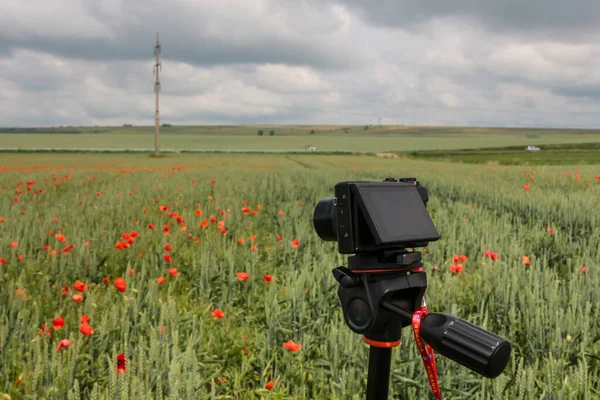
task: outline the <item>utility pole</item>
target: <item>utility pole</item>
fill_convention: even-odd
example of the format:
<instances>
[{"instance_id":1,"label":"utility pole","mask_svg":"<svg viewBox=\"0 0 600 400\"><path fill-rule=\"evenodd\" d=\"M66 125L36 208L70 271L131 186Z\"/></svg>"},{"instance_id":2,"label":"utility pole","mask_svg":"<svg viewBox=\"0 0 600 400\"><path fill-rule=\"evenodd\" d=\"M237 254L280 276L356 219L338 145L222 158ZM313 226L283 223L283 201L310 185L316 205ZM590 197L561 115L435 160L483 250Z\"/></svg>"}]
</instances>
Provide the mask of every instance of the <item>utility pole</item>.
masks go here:
<instances>
[{"instance_id":1,"label":"utility pole","mask_svg":"<svg viewBox=\"0 0 600 400\"><path fill-rule=\"evenodd\" d=\"M154 66L153 71L156 77L156 83L155 81L154 91L156 95L155 123L155 156L158 157L159 155L159 98L159 94L161 87L159 76L159 70L162 71L162 66L159 60L159 56L161 48L159 41L159 34L157 31L156 38L156 43L154 51L156 58L156 62Z\"/></svg>"}]
</instances>

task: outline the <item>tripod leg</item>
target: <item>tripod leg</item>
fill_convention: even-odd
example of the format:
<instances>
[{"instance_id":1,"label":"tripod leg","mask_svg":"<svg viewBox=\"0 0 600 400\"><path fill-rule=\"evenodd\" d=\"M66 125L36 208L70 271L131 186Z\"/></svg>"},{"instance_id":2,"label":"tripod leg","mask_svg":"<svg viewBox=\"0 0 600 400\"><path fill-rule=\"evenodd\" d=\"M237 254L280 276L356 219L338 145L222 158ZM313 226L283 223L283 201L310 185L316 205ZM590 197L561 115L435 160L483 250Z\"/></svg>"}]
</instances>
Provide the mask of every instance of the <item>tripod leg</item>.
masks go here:
<instances>
[{"instance_id":1,"label":"tripod leg","mask_svg":"<svg viewBox=\"0 0 600 400\"><path fill-rule=\"evenodd\" d=\"M366 400L387 400L388 398L391 360L391 348L382 348L374 346L370 346L368 375L367 386L367 393Z\"/></svg>"}]
</instances>

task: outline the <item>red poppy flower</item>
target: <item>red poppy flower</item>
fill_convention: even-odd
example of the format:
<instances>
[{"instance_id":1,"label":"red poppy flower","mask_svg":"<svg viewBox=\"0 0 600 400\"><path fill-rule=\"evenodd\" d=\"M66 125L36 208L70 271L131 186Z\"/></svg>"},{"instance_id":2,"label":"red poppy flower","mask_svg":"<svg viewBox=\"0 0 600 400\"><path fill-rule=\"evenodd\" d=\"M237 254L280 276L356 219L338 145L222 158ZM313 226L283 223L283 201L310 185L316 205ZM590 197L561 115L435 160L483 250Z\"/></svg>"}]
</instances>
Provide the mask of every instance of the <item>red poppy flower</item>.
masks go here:
<instances>
[{"instance_id":1,"label":"red poppy flower","mask_svg":"<svg viewBox=\"0 0 600 400\"><path fill-rule=\"evenodd\" d=\"M117 242L115 246L115 248L121 250L129 248L129 244L126 242Z\"/></svg>"},{"instance_id":2,"label":"red poppy flower","mask_svg":"<svg viewBox=\"0 0 600 400\"><path fill-rule=\"evenodd\" d=\"M220 228L220 232L222 235L226 235L228 233L227 229L222 228L221 230Z\"/></svg>"},{"instance_id":3,"label":"red poppy flower","mask_svg":"<svg viewBox=\"0 0 600 400\"><path fill-rule=\"evenodd\" d=\"M74 285L74 289L78 291L84 293L87 287L87 285L86 284L78 280L77 280Z\"/></svg>"},{"instance_id":4,"label":"red poppy flower","mask_svg":"<svg viewBox=\"0 0 600 400\"><path fill-rule=\"evenodd\" d=\"M63 288L62 293L64 295L68 295L69 293L69 289L68 285L63 285L62 288Z\"/></svg>"},{"instance_id":5,"label":"red poppy flower","mask_svg":"<svg viewBox=\"0 0 600 400\"><path fill-rule=\"evenodd\" d=\"M489 250L485 250L484 255L486 257L491 257L491 253L493 253Z\"/></svg>"},{"instance_id":6,"label":"red poppy flower","mask_svg":"<svg viewBox=\"0 0 600 400\"><path fill-rule=\"evenodd\" d=\"M114 284L116 288L119 292L124 293L126 292L126 281L121 277L115 279Z\"/></svg>"},{"instance_id":7,"label":"red poppy flower","mask_svg":"<svg viewBox=\"0 0 600 400\"><path fill-rule=\"evenodd\" d=\"M203 214L201 210L195 210L195 215L199 217L201 217Z\"/></svg>"},{"instance_id":8,"label":"red poppy flower","mask_svg":"<svg viewBox=\"0 0 600 400\"><path fill-rule=\"evenodd\" d=\"M265 388L268 390L272 390L275 385L275 382L274 381L270 381L266 383Z\"/></svg>"},{"instance_id":9,"label":"red poppy flower","mask_svg":"<svg viewBox=\"0 0 600 400\"><path fill-rule=\"evenodd\" d=\"M126 358L124 354L122 353L117 356L117 374L122 373L126 373Z\"/></svg>"},{"instance_id":10,"label":"red poppy flower","mask_svg":"<svg viewBox=\"0 0 600 400\"><path fill-rule=\"evenodd\" d=\"M53 324L54 330L58 330L64 327L65 323L62 317L58 316L53 320Z\"/></svg>"},{"instance_id":11,"label":"red poppy flower","mask_svg":"<svg viewBox=\"0 0 600 400\"><path fill-rule=\"evenodd\" d=\"M171 276L175 277L178 276L178 272L177 268L172 268L168 270L168 272Z\"/></svg>"},{"instance_id":12,"label":"red poppy flower","mask_svg":"<svg viewBox=\"0 0 600 400\"><path fill-rule=\"evenodd\" d=\"M242 238L238 238L238 239L237 241L239 245L244 245L244 240Z\"/></svg>"},{"instance_id":13,"label":"red poppy flower","mask_svg":"<svg viewBox=\"0 0 600 400\"><path fill-rule=\"evenodd\" d=\"M522 256L522 262L526 265L530 265L530 261L529 257L525 256Z\"/></svg>"},{"instance_id":14,"label":"red poppy flower","mask_svg":"<svg viewBox=\"0 0 600 400\"><path fill-rule=\"evenodd\" d=\"M300 349L301 351L302 345L300 344L294 343L292 339L282 345L289 351L294 352L298 352Z\"/></svg>"},{"instance_id":15,"label":"red poppy flower","mask_svg":"<svg viewBox=\"0 0 600 400\"><path fill-rule=\"evenodd\" d=\"M14 241L10 243L10 247L13 247L14 248L18 246L18 242L16 241Z\"/></svg>"},{"instance_id":16,"label":"red poppy flower","mask_svg":"<svg viewBox=\"0 0 600 400\"><path fill-rule=\"evenodd\" d=\"M133 268L130 268L129 273L130 276L133 276L135 271Z\"/></svg>"},{"instance_id":17,"label":"red poppy flower","mask_svg":"<svg viewBox=\"0 0 600 400\"><path fill-rule=\"evenodd\" d=\"M140 236L139 235L134 229L133 231L131 231L130 235L132 238L136 238Z\"/></svg>"},{"instance_id":18,"label":"red poppy flower","mask_svg":"<svg viewBox=\"0 0 600 400\"><path fill-rule=\"evenodd\" d=\"M492 252L490 256L490 258L494 261L496 261L498 258L498 254L494 252Z\"/></svg>"},{"instance_id":19,"label":"red poppy flower","mask_svg":"<svg viewBox=\"0 0 600 400\"><path fill-rule=\"evenodd\" d=\"M291 247L294 248L294 249L299 247L300 243L299 239L293 239L291 243Z\"/></svg>"},{"instance_id":20,"label":"red poppy flower","mask_svg":"<svg viewBox=\"0 0 600 400\"><path fill-rule=\"evenodd\" d=\"M163 257L164 259L167 263L171 263L172 262L172 258L169 254L165 254Z\"/></svg>"},{"instance_id":21,"label":"red poppy flower","mask_svg":"<svg viewBox=\"0 0 600 400\"><path fill-rule=\"evenodd\" d=\"M81 324L86 323L87 323L91 320L90 319L89 315L82 314L80 317L80 322Z\"/></svg>"},{"instance_id":22,"label":"red poppy flower","mask_svg":"<svg viewBox=\"0 0 600 400\"><path fill-rule=\"evenodd\" d=\"M72 244L70 244L68 245L63 248L63 252L68 252L75 246Z\"/></svg>"},{"instance_id":23,"label":"red poppy flower","mask_svg":"<svg viewBox=\"0 0 600 400\"><path fill-rule=\"evenodd\" d=\"M72 300L76 302L82 302L83 300L83 296L79 294L76 294L72 296Z\"/></svg>"},{"instance_id":24,"label":"red poppy flower","mask_svg":"<svg viewBox=\"0 0 600 400\"><path fill-rule=\"evenodd\" d=\"M164 233L168 233L169 231L170 230L168 225L163 225L163 229Z\"/></svg>"},{"instance_id":25,"label":"red poppy flower","mask_svg":"<svg viewBox=\"0 0 600 400\"><path fill-rule=\"evenodd\" d=\"M257 246L253 245L252 244L251 251L254 252L258 252L258 250L259 250Z\"/></svg>"},{"instance_id":26,"label":"red poppy flower","mask_svg":"<svg viewBox=\"0 0 600 400\"><path fill-rule=\"evenodd\" d=\"M47 336L52 336L52 331L49 326L45 323L41 325L40 333L39 331L40 336L42 336L45 334L49 335Z\"/></svg>"},{"instance_id":27,"label":"red poppy flower","mask_svg":"<svg viewBox=\"0 0 600 400\"><path fill-rule=\"evenodd\" d=\"M256 241L256 237L255 235L251 235L250 238L251 242L255 242Z\"/></svg>"},{"instance_id":28,"label":"red poppy flower","mask_svg":"<svg viewBox=\"0 0 600 400\"><path fill-rule=\"evenodd\" d=\"M210 181L210 184L213 185L216 183L216 179L215 181L214 179Z\"/></svg>"},{"instance_id":29,"label":"red poppy flower","mask_svg":"<svg viewBox=\"0 0 600 400\"><path fill-rule=\"evenodd\" d=\"M264 275L263 278L264 281L268 282L272 282L273 277L270 275Z\"/></svg>"},{"instance_id":30,"label":"red poppy flower","mask_svg":"<svg viewBox=\"0 0 600 400\"><path fill-rule=\"evenodd\" d=\"M465 267L461 264L451 264L449 267L450 271L454 273L455 274L459 274L463 269Z\"/></svg>"},{"instance_id":31,"label":"red poppy flower","mask_svg":"<svg viewBox=\"0 0 600 400\"><path fill-rule=\"evenodd\" d=\"M244 281L249 279L249 275L245 272L240 272L236 273L237 280L238 279Z\"/></svg>"},{"instance_id":32,"label":"red poppy flower","mask_svg":"<svg viewBox=\"0 0 600 400\"><path fill-rule=\"evenodd\" d=\"M149 224L146 226L150 229L154 229L154 225L150 223L151 224Z\"/></svg>"},{"instance_id":33,"label":"red poppy flower","mask_svg":"<svg viewBox=\"0 0 600 400\"><path fill-rule=\"evenodd\" d=\"M156 281L157 283L162 285L162 283L163 285L165 281L163 277L160 277L156 279Z\"/></svg>"},{"instance_id":34,"label":"red poppy flower","mask_svg":"<svg viewBox=\"0 0 600 400\"><path fill-rule=\"evenodd\" d=\"M93 328L86 322L83 322L80 327L80 331L83 335L88 336L93 334L94 332Z\"/></svg>"},{"instance_id":35,"label":"red poppy flower","mask_svg":"<svg viewBox=\"0 0 600 400\"><path fill-rule=\"evenodd\" d=\"M281 241L281 236L279 235L276 236L276 241L279 242Z\"/></svg>"},{"instance_id":36,"label":"red poppy flower","mask_svg":"<svg viewBox=\"0 0 600 400\"><path fill-rule=\"evenodd\" d=\"M278 213L278 215L283 216L284 214L284 213L281 209Z\"/></svg>"},{"instance_id":37,"label":"red poppy flower","mask_svg":"<svg viewBox=\"0 0 600 400\"><path fill-rule=\"evenodd\" d=\"M551 236L553 233L553 228L549 227L547 227L546 230Z\"/></svg>"},{"instance_id":38,"label":"red poppy flower","mask_svg":"<svg viewBox=\"0 0 600 400\"><path fill-rule=\"evenodd\" d=\"M159 207L160 211L164 211L162 212L168 211L168 207L163 205L162 205Z\"/></svg>"},{"instance_id":39,"label":"red poppy flower","mask_svg":"<svg viewBox=\"0 0 600 400\"><path fill-rule=\"evenodd\" d=\"M580 274L586 271L587 267L585 266L581 266L578 271L579 273Z\"/></svg>"},{"instance_id":40,"label":"red poppy flower","mask_svg":"<svg viewBox=\"0 0 600 400\"><path fill-rule=\"evenodd\" d=\"M204 220L200 223L200 227L203 229L207 228L209 226L209 222L208 220Z\"/></svg>"},{"instance_id":41,"label":"red poppy flower","mask_svg":"<svg viewBox=\"0 0 600 400\"><path fill-rule=\"evenodd\" d=\"M210 222L215 223L217 222L216 216L215 218L214 215L211 215L209 218Z\"/></svg>"},{"instance_id":42,"label":"red poppy flower","mask_svg":"<svg viewBox=\"0 0 600 400\"><path fill-rule=\"evenodd\" d=\"M219 319L224 318L224 314L225 315L223 311L219 309L217 309L213 311L212 314L213 317L218 320Z\"/></svg>"},{"instance_id":43,"label":"red poppy flower","mask_svg":"<svg viewBox=\"0 0 600 400\"><path fill-rule=\"evenodd\" d=\"M63 348L67 348L70 346L71 342L68 339L64 339L60 341L57 346L57 350L59 353L62 349Z\"/></svg>"}]
</instances>

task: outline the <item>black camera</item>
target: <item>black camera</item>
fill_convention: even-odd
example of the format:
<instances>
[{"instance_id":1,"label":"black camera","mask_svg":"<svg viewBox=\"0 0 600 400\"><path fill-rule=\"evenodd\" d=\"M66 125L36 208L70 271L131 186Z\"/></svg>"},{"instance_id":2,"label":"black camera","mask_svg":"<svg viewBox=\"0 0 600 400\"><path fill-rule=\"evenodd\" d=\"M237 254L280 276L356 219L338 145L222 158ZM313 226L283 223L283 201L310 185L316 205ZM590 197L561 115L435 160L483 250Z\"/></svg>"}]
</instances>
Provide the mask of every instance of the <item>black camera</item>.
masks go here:
<instances>
[{"instance_id":1,"label":"black camera","mask_svg":"<svg viewBox=\"0 0 600 400\"><path fill-rule=\"evenodd\" d=\"M335 197L322 200L316 206L313 217L315 231L323 241L338 241L338 251L342 254L369 253L382 250L423 247L427 246L429 242L438 240L440 236L426 208L428 200L428 191L414 178L402 178L397 181L391 177L379 182L341 182L335 185Z\"/></svg>"}]
</instances>

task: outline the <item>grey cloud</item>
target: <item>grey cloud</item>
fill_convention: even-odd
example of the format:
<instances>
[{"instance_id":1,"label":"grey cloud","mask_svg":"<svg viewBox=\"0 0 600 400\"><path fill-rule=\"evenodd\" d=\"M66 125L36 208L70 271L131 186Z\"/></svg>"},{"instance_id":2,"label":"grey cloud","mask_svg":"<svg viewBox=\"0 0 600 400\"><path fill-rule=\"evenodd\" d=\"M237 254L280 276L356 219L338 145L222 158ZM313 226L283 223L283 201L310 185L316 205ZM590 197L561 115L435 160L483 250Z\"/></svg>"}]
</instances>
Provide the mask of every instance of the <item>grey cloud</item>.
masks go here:
<instances>
[{"instance_id":1,"label":"grey cloud","mask_svg":"<svg viewBox=\"0 0 600 400\"><path fill-rule=\"evenodd\" d=\"M379 115L385 124L407 124L529 126L591 125L600 123L600 119L589 113L598 108L598 97L594 93L600 86L600 40L592 38L596 29L575 28L560 22L553 29L550 12L537 1L519 7L514 1L482 4L461 0L454 2L370 2L321 0L317 1L233 0L207 1L185 0L167 2L132 0L91 1L83 0L61 0L53 10L42 0L29 0L39 7L30 17L23 9L10 9L5 1L0 7L0 123L5 126L123 123L153 124L154 101L152 68L155 30L161 31L163 69L162 73L161 116L166 123L230 123L375 124ZM533 18L532 6L547 17ZM597 16L588 14L587 27ZM81 19L70 27L70 18ZM573 14L582 7L575 3ZM23 2L10 2L12 8ZM527 25L521 19L532 18Z\"/></svg>"},{"instance_id":2,"label":"grey cloud","mask_svg":"<svg viewBox=\"0 0 600 400\"><path fill-rule=\"evenodd\" d=\"M3 14L0 6L0 49L15 48L28 48L60 55L69 58L87 60L147 60L152 58L155 32L160 30L163 46L163 56L171 60L185 62L197 65L212 65L244 63L283 63L295 65L310 65L322 68L342 68L351 60L350 48L346 43L335 38L342 24L330 7L311 2L305 3L289 2L287 7L276 1L256 1L256 7L247 6L253 2L244 3L225 1L217 3L209 1L193 2L168 2L153 0L125 0L106 3L91 1L82 2L90 20L102 26L81 34L57 29L52 20L57 11L50 4L39 4L38 14L45 14L47 19L34 29L27 29L10 20L12 16L22 14L21 9L9 8ZM21 8L28 7L22 3Z\"/></svg>"},{"instance_id":3,"label":"grey cloud","mask_svg":"<svg viewBox=\"0 0 600 400\"><path fill-rule=\"evenodd\" d=\"M600 32L600 3L596 0L576 0L572 1L556 0L504 0L500 1L462 0L434 0L424 1L402 0L331 0L358 10L363 17L377 25L383 24L389 26L417 29L424 23L437 18L465 18L479 23L493 31L505 34L526 34L530 38L546 39L565 41L597 38Z\"/></svg>"}]
</instances>

